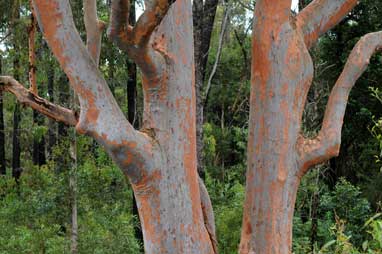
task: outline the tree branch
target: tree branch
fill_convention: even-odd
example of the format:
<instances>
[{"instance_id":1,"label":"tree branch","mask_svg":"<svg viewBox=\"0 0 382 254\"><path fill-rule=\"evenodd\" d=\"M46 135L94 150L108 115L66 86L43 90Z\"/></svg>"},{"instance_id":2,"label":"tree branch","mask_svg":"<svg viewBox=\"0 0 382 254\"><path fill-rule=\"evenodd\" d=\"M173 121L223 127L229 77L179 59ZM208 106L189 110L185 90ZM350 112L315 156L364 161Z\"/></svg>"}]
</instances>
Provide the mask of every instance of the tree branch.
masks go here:
<instances>
[{"instance_id":1,"label":"tree branch","mask_svg":"<svg viewBox=\"0 0 382 254\"><path fill-rule=\"evenodd\" d=\"M15 95L19 102L30 107L46 116L55 120L63 123L70 126L75 126L78 121L78 114L71 110L54 104L43 98L37 96L31 91L27 89L17 81L11 77L7 76L0 76L0 90L7 91Z\"/></svg>"},{"instance_id":2,"label":"tree branch","mask_svg":"<svg viewBox=\"0 0 382 254\"><path fill-rule=\"evenodd\" d=\"M312 47L312 46L319 38L321 36L341 21L357 4L359 0L315 0L311 3L298 14L297 19L297 25L302 32L304 36L305 42L308 48Z\"/></svg>"},{"instance_id":3,"label":"tree branch","mask_svg":"<svg viewBox=\"0 0 382 254\"><path fill-rule=\"evenodd\" d=\"M134 129L134 128L127 120L118 104L112 94L105 80L84 45L75 27L69 0L33 0L36 16L40 25L41 30L53 53L69 79L71 85L78 96L80 104L80 115L76 128L79 133L86 134L94 138L105 147L108 152L115 158L116 162L120 164L122 163L118 154L122 147L126 149L127 143L132 145L126 150L132 153L141 159L150 156L151 138L147 135ZM128 173L130 176L135 173ZM125 162L124 166L128 167Z\"/></svg>"},{"instance_id":4,"label":"tree branch","mask_svg":"<svg viewBox=\"0 0 382 254\"><path fill-rule=\"evenodd\" d=\"M112 0L111 7L110 23L108 29L108 37L121 49L127 51L128 47L131 43L130 40L133 27L129 25L129 11L130 5L129 0Z\"/></svg>"},{"instance_id":5,"label":"tree branch","mask_svg":"<svg viewBox=\"0 0 382 254\"><path fill-rule=\"evenodd\" d=\"M209 94L212 82L213 79L216 73L217 69L220 59L223 46L225 32L226 32L227 25L230 12L230 9L227 5L224 10L224 15L221 26L221 31L219 37L218 47L216 55L215 63L214 64L210 75L207 82L207 88L206 86L205 96L202 102L204 107L207 105L208 99Z\"/></svg>"},{"instance_id":6,"label":"tree branch","mask_svg":"<svg viewBox=\"0 0 382 254\"><path fill-rule=\"evenodd\" d=\"M363 73L366 69L373 54L382 49L382 31L368 34L361 38L352 51L345 66L330 95L323 121L322 127L317 137L313 139L309 139L301 138L298 143L298 150L301 157L302 167L302 176L312 166L323 162L333 157L338 156L341 142L341 131L347 103L350 91L355 84L357 80Z\"/></svg>"},{"instance_id":7,"label":"tree branch","mask_svg":"<svg viewBox=\"0 0 382 254\"><path fill-rule=\"evenodd\" d=\"M83 0L84 12L84 20L87 37L87 48L89 53L92 57L97 66L99 65L99 61L101 49L102 31L105 29L106 25L104 22L99 20L97 14L97 5L96 0Z\"/></svg>"},{"instance_id":8,"label":"tree branch","mask_svg":"<svg viewBox=\"0 0 382 254\"><path fill-rule=\"evenodd\" d=\"M34 7L36 16L42 32L55 57L69 79L70 84L78 96L80 104L80 113L76 128L77 132L90 136L97 140L105 149L122 170L129 178L132 183L138 183L154 169L150 163L153 154L152 150L153 148L152 139L146 134L136 130L127 120L111 92L106 82L85 46L75 26L69 0L33 0Z\"/></svg>"},{"instance_id":9,"label":"tree branch","mask_svg":"<svg viewBox=\"0 0 382 254\"><path fill-rule=\"evenodd\" d=\"M121 119L123 115L111 93L106 82L84 45L75 27L71 10L69 0L53 0L49 1L41 0L33 0L36 15L45 38L64 71L68 77L73 88L79 97L81 112L78 126L77 127L81 133L101 133L107 131L101 128L100 122L105 121L111 121L111 113L116 114L112 117Z\"/></svg>"},{"instance_id":10,"label":"tree branch","mask_svg":"<svg viewBox=\"0 0 382 254\"><path fill-rule=\"evenodd\" d=\"M143 46L147 45L151 35L155 28L159 25L166 14L168 10L170 5L168 0L154 0L151 2L146 4L146 9L143 13L139 18L136 24L133 29L132 34L133 41L135 45Z\"/></svg>"},{"instance_id":11,"label":"tree branch","mask_svg":"<svg viewBox=\"0 0 382 254\"><path fill-rule=\"evenodd\" d=\"M168 0L155 0L146 6L146 9L139 19L134 27L129 24L129 10L130 4L128 0L112 0L110 23L108 30L108 36L119 48L127 52L131 59L133 59L140 68L145 76L150 79L154 79L158 78L163 64L160 60L160 54L151 47L148 46L149 41L152 34L156 27L161 23L169 8Z\"/></svg>"}]
</instances>

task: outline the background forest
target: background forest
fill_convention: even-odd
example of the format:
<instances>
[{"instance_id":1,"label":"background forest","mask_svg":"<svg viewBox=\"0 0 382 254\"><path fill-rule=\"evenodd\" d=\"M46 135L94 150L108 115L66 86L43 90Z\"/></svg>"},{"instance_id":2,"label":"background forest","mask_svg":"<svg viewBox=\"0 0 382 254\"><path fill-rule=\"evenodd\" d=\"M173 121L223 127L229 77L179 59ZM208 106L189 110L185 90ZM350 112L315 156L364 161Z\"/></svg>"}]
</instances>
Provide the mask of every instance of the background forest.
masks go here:
<instances>
[{"instance_id":1,"label":"background forest","mask_svg":"<svg viewBox=\"0 0 382 254\"><path fill-rule=\"evenodd\" d=\"M0 98L0 253L143 253L138 219L133 204L133 194L124 176L102 149L89 138L76 135L72 129L48 119L18 104L13 95L4 92ZM351 93L343 127L341 152L339 156L309 172L304 178L298 194L294 222L293 252L297 254L314 253L382 253L382 54L377 54ZM218 3L212 33L203 86L204 121L203 130L205 181L214 206L220 254L236 253L240 238L245 179L250 80L251 46L251 13L254 3L246 0L226 0ZM382 1L362 0L353 12L334 29L324 36L311 51L316 67L315 78L304 113L304 128L319 131L329 92L340 73L350 50L362 35L382 29ZM28 38L32 24L29 2L25 0L0 0L0 72L4 75L11 75L24 84L28 84L29 63ZM104 36L100 67L115 97L131 122L139 129L143 109L140 74L135 65ZM61 105L75 109L77 102L64 73L60 69L38 30L35 40L37 64L36 69L39 95ZM82 0L71 0L78 31L85 37L82 16ZM106 22L109 17L109 1L99 1L99 17ZM300 0L299 9L310 2ZM141 2L135 2L137 9L143 8ZM316 133L305 133L311 137Z\"/></svg>"}]
</instances>

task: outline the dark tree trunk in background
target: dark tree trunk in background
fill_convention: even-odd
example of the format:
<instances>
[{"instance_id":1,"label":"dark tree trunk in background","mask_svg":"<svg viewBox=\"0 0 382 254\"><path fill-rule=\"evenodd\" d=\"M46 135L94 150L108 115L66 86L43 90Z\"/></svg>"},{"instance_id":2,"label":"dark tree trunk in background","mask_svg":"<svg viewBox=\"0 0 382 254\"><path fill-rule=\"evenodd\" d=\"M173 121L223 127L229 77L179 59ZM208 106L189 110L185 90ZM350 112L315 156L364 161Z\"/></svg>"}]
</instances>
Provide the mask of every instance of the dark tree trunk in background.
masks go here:
<instances>
[{"instance_id":1,"label":"dark tree trunk in background","mask_svg":"<svg viewBox=\"0 0 382 254\"><path fill-rule=\"evenodd\" d=\"M21 153L20 140L20 133L19 126L21 118L21 112L20 105L16 104L14 109L13 116L13 127L12 142L13 146L12 151L12 175L17 181L21 174L21 166L20 157ZM20 63L19 58L19 53L20 49L17 40L14 34L13 43L15 51L15 54L13 62L13 69L15 80L19 80ZM19 7L17 1L14 7L14 12L13 16L16 21L20 18ZM13 29L15 26L13 23Z\"/></svg>"},{"instance_id":2,"label":"dark tree trunk in background","mask_svg":"<svg viewBox=\"0 0 382 254\"><path fill-rule=\"evenodd\" d=\"M36 44L37 22L34 17L32 4L30 6L31 10L30 19L30 25L28 29L29 57L29 91L35 95L38 95L37 81L37 77L36 73L37 69L36 64ZM33 148L32 159L34 164L40 166L46 163L45 150L45 140L44 136L34 136L33 141ZM44 119L37 111L33 111L33 123L35 127L39 127L44 124Z\"/></svg>"},{"instance_id":3,"label":"dark tree trunk in background","mask_svg":"<svg viewBox=\"0 0 382 254\"><path fill-rule=\"evenodd\" d=\"M0 91L0 174L5 175L6 173L6 168L5 149L5 142L4 123L3 104L3 93L4 92ZM0 54L0 76L2 73L2 57Z\"/></svg>"},{"instance_id":4,"label":"dark tree trunk in background","mask_svg":"<svg viewBox=\"0 0 382 254\"><path fill-rule=\"evenodd\" d=\"M54 158L53 157L53 148L56 144L56 136L57 126L56 122L52 119L48 119L48 145L47 150L49 158L50 159ZM53 104L54 102L54 69L53 65L49 65L47 73L48 79L47 90L48 88L48 98Z\"/></svg>"},{"instance_id":5,"label":"dark tree trunk in background","mask_svg":"<svg viewBox=\"0 0 382 254\"><path fill-rule=\"evenodd\" d=\"M20 165L21 167L20 158L21 150L20 145L20 141L19 139L20 135L19 126L21 115L20 105L16 103L15 108L13 114L13 133L12 140L13 146L12 155L12 176L18 180L20 176Z\"/></svg>"},{"instance_id":6,"label":"dark tree trunk in background","mask_svg":"<svg viewBox=\"0 0 382 254\"><path fill-rule=\"evenodd\" d=\"M60 154L56 159L57 165L57 169L56 167L57 172L62 172L66 171L70 169L72 161L69 146L70 148L69 127L63 123L59 122L57 129L58 129L57 140L58 147ZM58 99L61 105L68 108L70 107L70 99L69 82L67 77L64 73L60 73L58 88Z\"/></svg>"},{"instance_id":7,"label":"dark tree trunk in background","mask_svg":"<svg viewBox=\"0 0 382 254\"><path fill-rule=\"evenodd\" d=\"M136 118L137 88L136 89L137 79L137 69L136 64L135 64L129 60L127 60L128 74L127 94L128 108L128 119L133 125L133 126L137 128L139 124Z\"/></svg>"},{"instance_id":8,"label":"dark tree trunk in background","mask_svg":"<svg viewBox=\"0 0 382 254\"><path fill-rule=\"evenodd\" d=\"M137 129L138 125L136 117L136 113L137 87L136 89L137 83L137 67L135 63L129 59L127 59L128 77L127 91L128 111L128 118L129 122L133 124ZM134 26L136 22L135 0L132 0L131 3L130 8L129 19L129 23Z\"/></svg>"},{"instance_id":9,"label":"dark tree trunk in background","mask_svg":"<svg viewBox=\"0 0 382 254\"><path fill-rule=\"evenodd\" d=\"M40 166L46 164L45 147L45 137L43 136L41 137L34 137L33 146L33 163ZM42 115L35 111L33 111L33 120L35 125L40 126L44 125L44 119Z\"/></svg>"},{"instance_id":10,"label":"dark tree trunk in background","mask_svg":"<svg viewBox=\"0 0 382 254\"><path fill-rule=\"evenodd\" d=\"M70 100L69 82L67 76L63 73L61 73L61 75L59 79L59 93L58 95L60 104L65 107L69 107ZM68 133L68 126L63 123L59 122L58 125L58 140L64 140L61 138L63 138L67 137Z\"/></svg>"},{"instance_id":11,"label":"dark tree trunk in background","mask_svg":"<svg viewBox=\"0 0 382 254\"><path fill-rule=\"evenodd\" d=\"M21 153L20 140L20 131L19 127L21 118L21 112L20 105L16 104L14 109L13 116L13 129L12 142L13 146L12 153L12 176L17 180L19 179L21 172L21 166L20 157ZM18 57L16 56L13 63L14 67L14 75L16 79L20 79L18 73L20 65Z\"/></svg>"},{"instance_id":12,"label":"dark tree trunk in background","mask_svg":"<svg viewBox=\"0 0 382 254\"><path fill-rule=\"evenodd\" d=\"M203 158L203 123L204 107L203 86L206 74L206 68L211 37L214 23L218 0L206 0L203 4L203 0L194 0L193 3L194 47L195 67L195 76L196 98L196 126L197 148L197 165L199 174L203 179L205 174L203 166L204 165Z\"/></svg>"}]
</instances>

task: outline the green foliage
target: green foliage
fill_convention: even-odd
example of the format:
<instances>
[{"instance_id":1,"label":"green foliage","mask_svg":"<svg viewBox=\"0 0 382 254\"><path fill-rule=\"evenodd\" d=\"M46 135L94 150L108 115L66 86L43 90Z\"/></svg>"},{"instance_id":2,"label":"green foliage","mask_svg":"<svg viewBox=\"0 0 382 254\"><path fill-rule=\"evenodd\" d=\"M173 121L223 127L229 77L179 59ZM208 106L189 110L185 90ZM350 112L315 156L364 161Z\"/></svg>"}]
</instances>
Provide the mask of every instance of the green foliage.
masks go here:
<instances>
[{"instance_id":1,"label":"green foliage","mask_svg":"<svg viewBox=\"0 0 382 254\"><path fill-rule=\"evenodd\" d=\"M68 178L71 171L64 171L60 174L55 173L54 165L39 168L35 167L24 170L18 186L10 175L0 177L0 237L0 253L14 254L25 253L69 253L71 223L70 216L70 197L68 191ZM120 170L113 166L96 167L91 161L87 161L78 168L78 199L79 253L139 253L140 245L134 236L135 223L131 211L132 194L126 183Z\"/></svg>"},{"instance_id":2,"label":"green foliage","mask_svg":"<svg viewBox=\"0 0 382 254\"><path fill-rule=\"evenodd\" d=\"M368 228L367 232L368 234L368 240L365 240L359 248L355 247L351 242L351 235L346 235L346 224L343 220L337 219L335 225L331 229L331 234L336 238L328 242L322 247L318 254L330 253L339 254L382 254L382 221L377 219L382 215L378 213L366 222L364 228Z\"/></svg>"},{"instance_id":3,"label":"green foliage","mask_svg":"<svg viewBox=\"0 0 382 254\"><path fill-rule=\"evenodd\" d=\"M213 204L217 204L214 207L218 241L219 253L224 254L232 254L237 253L237 249L240 241L243 206L245 190L244 186L237 181L232 184L223 184L207 176L207 180L206 182Z\"/></svg>"}]
</instances>

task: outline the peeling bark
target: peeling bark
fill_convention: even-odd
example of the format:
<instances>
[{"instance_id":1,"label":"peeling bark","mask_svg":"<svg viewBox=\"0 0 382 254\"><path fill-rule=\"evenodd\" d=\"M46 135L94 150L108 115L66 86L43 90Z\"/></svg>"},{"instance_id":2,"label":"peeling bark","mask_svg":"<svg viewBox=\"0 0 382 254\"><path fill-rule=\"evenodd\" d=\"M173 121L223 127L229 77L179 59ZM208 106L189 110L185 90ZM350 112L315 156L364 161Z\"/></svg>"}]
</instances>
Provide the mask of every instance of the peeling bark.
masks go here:
<instances>
[{"instance_id":1,"label":"peeling bark","mask_svg":"<svg viewBox=\"0 0 382 254\"><path fill-rule=\"evenodd\" d=\"M143 128L141 132L135 130L123 115L92 58L83 45L74 26L68 1L59 0L47 2L42 0L35 0L34 3L40 26L52 50L69 79L71 85L79 97L81 113L76 127L79 132L94 137L106 150L129 179L133 186L142 225L146 253L213 253L213 246L205 225L202 211L196 165L195 120L195 93L193 85L193 58L191 6L188 1L177 1L171 7L164 1L155 1L148 6L134 27L128 25L128 1L113 1L109 35L121 49L125 50L142 70L145 103Z\"/></svg>"},{"instance_id":2,"label":"peeling bark","mask_svg":"<svg viewBox=\"0 0 382 254\"><path fill-rule=\"evenodd\" d=\"M317 136L313 139L300 138L300 142L298 144L299 153L301 157L301 173L303 174L312 166L323 162L333 157L338 156L341 142L341 131L348 98L351 90L360 76L361 76L366 69L373 54L382 49L382 32L376 32L365 35L361 38L352 51L340 76L331 92L325 113L321 130Z\"/></svg>"},{"instance_id":3,"label":"peeling bark","mask_svg":"<svg viewBox=\"0 0 382 254\"><path fill-rule=\"evenodd\" d=\"M372 54L381 47L382 33L378 32L364 36L353 50L345 67L330 96L321 131L315 139L304 138L300 133L303 112L308 92L312 83L313 73L313 64L308 50L319 37L338 22L356 5L356 1L338 0L334 1L316 0L306 7L297 17L297 23L290 16L290 1L281 0L271 5L269 0L259 0L256 4L252 48L253 53L252 66L247 175L246 195L240 249L240 254L289 254L292 250L292 226L295 201L300 179L312 166L325 161L338 154L341 138L342 122L350 90L365 69Z\"/></svg>"},{"instance_id":4,"label":"peeling bark","mask_svg":"<svg viewBox=\"0 0 382 254\"><path fill-rule=\"evenodd\" d=\"M305 43L309 49L324 33L325 33L331 28L338 24L359 2L358 0L313 0L308 6L301 10L297 17L297 25L303 34L304 36Z\"/></svg>"}]
</instances>

